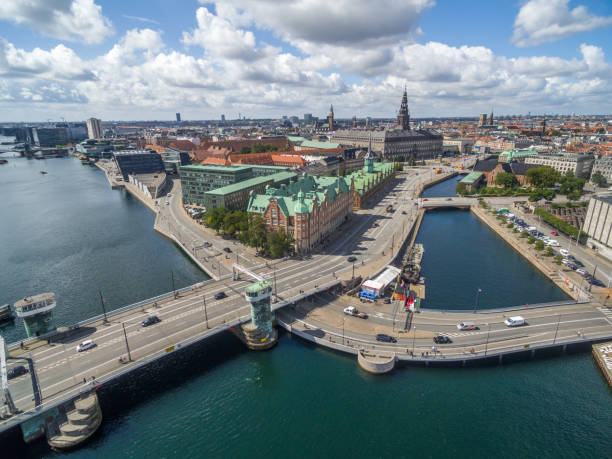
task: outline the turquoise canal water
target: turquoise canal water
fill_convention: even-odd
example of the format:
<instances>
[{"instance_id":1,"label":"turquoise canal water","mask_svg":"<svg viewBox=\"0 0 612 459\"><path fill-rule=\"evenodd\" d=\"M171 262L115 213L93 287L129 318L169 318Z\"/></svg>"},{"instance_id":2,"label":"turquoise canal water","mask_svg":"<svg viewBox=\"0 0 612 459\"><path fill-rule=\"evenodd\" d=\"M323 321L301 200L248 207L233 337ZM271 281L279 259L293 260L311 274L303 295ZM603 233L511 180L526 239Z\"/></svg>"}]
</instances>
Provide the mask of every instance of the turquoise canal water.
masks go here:
<instances>
[{"instance_id":1,"label":"turquoise canal water","mask_svg":"<svg viewBox=\"0 0 612 459\"><path fill-rule=\"evenodd\" d=\"M104 294L107 311L172 290L172 272L178 289L208 278L168 240L157 234L153 229L154 214L124 191L111 190L102 171L95 167L81 165L78 159L72 157L41 160L14 158L4 154L9 163L0 166L0 265L2 270L0 296L0 304L13 303L20 298L47 291L55 292L57 301L53 316L57 325L69 325L102 313L99 290ZM26 337L23 324L17 321L1 325L0 332L9 343Z\"/></svg>"},{"instance_id":2,"label":"turquoise canal water","mask_svg":"<svg viewBox=\"0 0 612 459\"><path fill-rule=\"evenodd\" d=\"M438 184L428 188L423 191L422 197L428 198L433 197L437 197L456 196L456 187L460 180L466 176L463 175L458 175Z\"/></svg>"},{"instance_id":3,"label":"turquoise canal water","mask_svg":"<svg viewBox=\"0 0 612 459\"><path fill-rule=\"evenodd\" d=\"M278 346L267 352L249 352L229 333L187 349L99 390L105 420L98 434L86 446L61 457L88 458L229 457L372 457L606 457L612 449L611 393L589 353L533 360L500 366L465 368L400 367L390 374L378 378L360 371L353 357L336 354L282 334ZM121 305L165 290L171 265L186 283L203 278L173 245L149 231L153 220L150 212L121 192L109 190L103 174L72 159L20 162L0 171L0 185L4 198L0 231L3 298L9 301L44 287L58 292L59 308L67 309L66 318L80 320L97 311L94 293L90 311L78 301L82 289L93 289L105 278L109 297L113 286L116 304ZM42 442L14 451L17 457L58 457ZM450 261L448 256L425 261L429 278ZM523 295L518 287L509 291L506 303L522 303ZM481 239L481 233L466 232L465 246ZM464 214L440 213L438 224ZM55 180L37 176L43 166ZM129 282L132 271L141 271L138 282ZM153 267L147 266L151 252L156 255ZM55 214L73 219L69 225ZM21 209L17 203L38 203ZM37 222L46 223L46 230L39 230ZM6 224L5 213L9 211L11 224ZM447 294L457 296L456 290L449 289ZM483 282L482 288L487 292L491 287Z\"/></svg>"}]
</instances>

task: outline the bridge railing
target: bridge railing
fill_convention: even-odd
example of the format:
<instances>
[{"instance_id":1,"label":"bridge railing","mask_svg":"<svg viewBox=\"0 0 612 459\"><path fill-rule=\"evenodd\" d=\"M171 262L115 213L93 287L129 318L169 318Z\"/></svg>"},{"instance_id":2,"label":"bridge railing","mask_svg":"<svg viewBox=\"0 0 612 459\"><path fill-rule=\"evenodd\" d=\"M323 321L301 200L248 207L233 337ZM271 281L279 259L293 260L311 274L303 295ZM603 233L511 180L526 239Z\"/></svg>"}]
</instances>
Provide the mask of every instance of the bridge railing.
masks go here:
<instances>
[{"instance_id":1,"label":"bridge railing","mask_svg":"<svg viewBox=\"0 0 612 459\"><path fill-rule=\"evenodd\" d=\"M440 313L474 314L497 313L502 312L533 309L557 306L573 305L578 304L585 304L591 302L588 300L582 300L578 301L574 300L561 300L563 301L546 302L542 303L526 304L506 307L482 309L469 309L465 310L453 309L438 309L426 308L420 307L421 311Z\"/></svg>"}]
</instances>

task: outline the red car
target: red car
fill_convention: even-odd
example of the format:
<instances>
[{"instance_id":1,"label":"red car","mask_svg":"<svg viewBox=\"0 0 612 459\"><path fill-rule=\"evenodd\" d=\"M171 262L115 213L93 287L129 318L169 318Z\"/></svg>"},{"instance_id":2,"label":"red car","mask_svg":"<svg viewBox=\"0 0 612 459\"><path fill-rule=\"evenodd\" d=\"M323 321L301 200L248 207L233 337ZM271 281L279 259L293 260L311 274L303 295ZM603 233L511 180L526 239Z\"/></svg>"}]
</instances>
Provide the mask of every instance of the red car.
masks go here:
<instances>
[{"instance_id":1,"label":"red car","mask_svg":"<svg viewBox=\"0 0 612 459\"><path fill-rule=\"evenodd\" d=\"M559 233L555 231L554 231L550 233L552 234L551 235L555 236L559 236Z\"/></svg>"},{"instance_id":2,"label":"red car","mask_svg":"<svg viewBox=\"0 0 612 459\"><path fill-rule=\"evenodd\" d=\"M423 201L428 201L428 198L423 198Z\"/></svg>"}]
</instances>

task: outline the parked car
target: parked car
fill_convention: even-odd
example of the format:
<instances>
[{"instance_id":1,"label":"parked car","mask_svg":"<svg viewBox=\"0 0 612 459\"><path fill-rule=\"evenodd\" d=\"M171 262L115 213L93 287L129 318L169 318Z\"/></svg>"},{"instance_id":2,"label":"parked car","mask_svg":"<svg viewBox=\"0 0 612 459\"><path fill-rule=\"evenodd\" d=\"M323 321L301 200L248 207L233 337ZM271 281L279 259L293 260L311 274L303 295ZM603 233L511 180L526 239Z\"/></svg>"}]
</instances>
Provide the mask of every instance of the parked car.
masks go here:
<instances>
[{"instance_id":1,"label":"parked car","mask_svg":"<svg viewBox=\"0 0 612 459\"><path fill-rule=\"evenodd\" d=\"M97 346L93 341L94 340L86 340L79 344L76 348L77 352L80 352L88 350L93 348Z\"/></svg>"},{"instance_id":2,"label":"parked car","mask_svg":"<svg viewBox=\"0 0 612 459\"><path fill-rule=\"evenodd\" d=\"M554 247L558 247L561 245L555 240L549 240L544 244Z\"/></svg>"},{"instance_id":3,"label":"parked car","mask_svg":"<svg viewBox=\"0 0 612 459\"><path fill-rule=\"evenodd\" d=\"M452 340L447 336L442 335L438 335L433 338L434 343L439 344L447 344L452 343Z\"/></svg>"},{"instance_id":4,"label":"parked car","mask_svg":"<svg viewBox=\"0 0 612 459\"><path fill-rule=\"evenodd\" d=\"M347 261L352 263L353 262L357 261L357 258L354 256L349 256L347 259Z\"/></svg>"},{"instance_id":5,"label":"parked car","mask_svg":"<svg viewBox=\"0 0 612 459\"><path fill-rule=\"evenodd\" d=\"M207 248L212 246L212 243L208 242L204 242L203 246Z\"/></svg>"},{"instance_id":6,"label":"parked car","mask_svg":"<svg viewBox=\"0 0 612 459\"><path fill-rule=\"evenodd\" d=\"M577 273L583 276L587 276L588 274L585 269L580 268L576 270L576 274Z\"/></svg>"},{"instance_id":7,"label":"parked car","mask_svg":"<svg viewBox=\"0 0 612 459\"><path fill-rule=\"evenodd\" d=\"M423 198L423 201L428 201L428 198Z\"/></svg>"},{"instance_id":8,"label":"parked car","mask_svg":"<svg viewBox=\"0 0 612 459\"><path fill-rule=\"evenodd\" d=\"M477 330L479 329L474 322L462 322L456 325L459 330Z\"/></svg>"},{"instance_id":9,"label":"parked car","mask_svg":"<svg viewBox=\"0 0 612 459\"><path fill-rule=\"evenodd\" d=\"M221 291L215 294L215 299L218 300L226 298L227 296L224 291Z\"/></svg>"},{"instance_id":10,"label":"parked car","mask_svg":"<svg viewBox=\"0 0 612 459\"><path fill-rule=\"evenodd\" d=\"M165 205L169 205L170 204L169 201L165 201Z\"/></svg>"},{"instance_id":11,"label":"parked car","mask_svg":"<svg viewBox=\"0 0 612 459\"><path fill-rule=\"evenodd\" d=\"M22 365L19 365L8 370L7 372L7 376L8 380L16 378L29 372L29 370Z\"/></svg>"},{"instance_id":12,"label":"parked car","mask_svg":"<svg viewBox=\"0 0 612 459\"><path fill-rule=\"evenodd\" d=\"M568 250L562 248L562 249L559 250L559 253L563 256L567 258L569 255L569 254Z\"/></svg>"},{"instance_id":13,"label":"parked car","mask_svg":"<svg viewBox=\"0 0 612 459\"><path fill-rule=\"evenodd\" d=\"M161 322L161 318L160 320L159 317L155 316L149 316L151 317L147 317L144 321L141 322L141 326L143 327L147 327L154 324Z\"/></svg>"},{"instance_id":14,"label":"parked car","mask_svg":"<svg viewBox=\"0 0 612 459\"><path fill-rule=\"evenodd\" d=\"M405 215L407 214L406 211L402 211L402 214Z\"/></svg>"},{"instance_id":15,"label":"parked car","mask_svg":"<svg viewBox=\"0 0 612 459\"><path fill-rule=\"evenodd\" d=\"M605 285L605 284L597 279L593 278L591 278L588 280L589 284L601 287L604 287Z\"/></svg>"},{"instance_id":16,"label":"parked car","mask_svg":"<svg viewBox=\"0 0 612 459\"><path fill-rule=\"evenodd\" d=\"M559 233L557 231L553 231L552 230L551 235L555 236L559 236Z\"/></svg>"},{"instance_id":17,"label":"parked car","mask_svg":"<svg viewBox=\"0 0 612 459\"><path fill-rule=\"evenodd\" d=\"M231 253L232 251L229 247L225 247L224 249L223 247L223 251L227 253Z\"/></svg>"},{"instance_id":18,"label":"parked car","mask_svg":"<svg viewBox=\"0 0 612 459\"><path fill-rule=\"evenodd\" d=\"M376 340L382 342L396 343L397 341L395 338L385 334L377 334L376 336Z\"/></svg>"}]
</instances>

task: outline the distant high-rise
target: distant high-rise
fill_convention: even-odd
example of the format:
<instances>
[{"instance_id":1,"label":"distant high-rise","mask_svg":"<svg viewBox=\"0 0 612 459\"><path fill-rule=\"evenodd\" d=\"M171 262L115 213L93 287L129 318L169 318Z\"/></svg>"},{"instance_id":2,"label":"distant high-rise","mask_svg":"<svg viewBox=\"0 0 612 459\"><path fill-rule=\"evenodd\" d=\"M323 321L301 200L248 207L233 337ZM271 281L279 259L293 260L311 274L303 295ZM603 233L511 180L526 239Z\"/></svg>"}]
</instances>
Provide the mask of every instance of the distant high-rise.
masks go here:
<instances>
[{"instance_id":1,"label":"distant high-rise","mask_svg":"<svg viewBox=\"0 0 612 459\"><path fill-rule=\"evenodd\" d=\"M399 127L403 130L410 130L410 116L408 108L407 96L407 92L405 88L402 98L399 112L397 118Z\"/></svg>"},{"instance_id":2,"label":"distant high-rise","mask_svg":"<svg viewBox=\"0 0 612 459\"><path fill-rule=\"evenodd\" d=\"M488 120L488 124L491 125L493 125L493 111L492 109L490 116Z\"/></svg>"},{"instance_id":3,"label":"distant high-rise","mask_svg":"<svg viewBox=\"0 0 612 459\"><path fill-rule=\"evenodd\" d=\"M482 113L479 117L478 126L481 127L487 125L487 115L486 113Z\"/></svg>"},{"instance_id":4,"label":"distant high-rise","mask_svg":"<svg viewBox=\"0 0 612 459\"><path fill-rule=\"evenodd\" d=\"M102 129L101 124L101 119L91 118L86 121L87 126L88 138L91 139L98 139L103 137Z\"/></svg>"},{"instance_id":5,"label":"distant high-rise","mask_svg":"<svg viewBox=\"0 0 612 459\"><path fill-rule=\"evenodd\" d=\"M305 113L304 116L304 120L305 124L309 124L312 123L313 119L312 114L310 113Z\"/></svg>"},{"instance_id":6,"label":"distant high-rise","mask_svg":"<svg viewBox=\"0 0 612 459\"><path fill-rule=\"evenodd\" d=\"M176 115L176 120L179 124L181 121L181 116L180 112L177 112Z\"/></svg>"},{"instance_id":7,"label":"distant high-rise","mask_svg":"<svg viewBox=\"0 0 612 459\"><path fill-rule=\"evenodd\" d=\"M224 122L226 121L225 115L223 113L221 116L221 121Z\"/></svg>"},{"instance_id":8,"label":"distant high-rise","mask_svg":"<svg viewBox=\"0 0 612 459\"><path fill-rule=\"evenodd\" d=\"M355 128L357 127L357 119L355 115L354 115L352 119L352 127Z\"/></svg>"}]
</instances>

